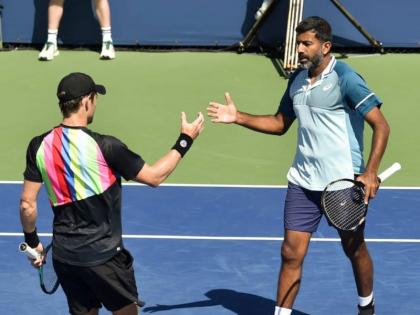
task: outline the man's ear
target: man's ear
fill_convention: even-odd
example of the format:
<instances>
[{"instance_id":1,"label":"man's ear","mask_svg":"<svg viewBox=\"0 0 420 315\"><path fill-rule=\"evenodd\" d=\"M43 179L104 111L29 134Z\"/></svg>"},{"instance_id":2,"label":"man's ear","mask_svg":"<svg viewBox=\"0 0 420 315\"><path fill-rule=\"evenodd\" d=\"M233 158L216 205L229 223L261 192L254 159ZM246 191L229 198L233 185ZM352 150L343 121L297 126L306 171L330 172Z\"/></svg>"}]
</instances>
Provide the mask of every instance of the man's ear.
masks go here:
<instances>
[{"instance_id":1,"label":"man's ear","mask_svg":"<svg viewBox=\"0 0 420 315\"><path fill-rule=\"evenodd\" d=\"M86 113L89 109L88 106L88 97L83 97L82 101L82 105L85 109Z\"/></svg>"},{"instance_id":2,"label":"man's ear","mask_svg":"<svg viewBox=\"0 0 420 315\"><path fill-rule=\"evenodd\" d=\"M329 41L325 41L327 42L322 43L322 52L324 55L328 55L326 54L330 53L332 47L332 43Z\"/></svg>"}]
</instances>

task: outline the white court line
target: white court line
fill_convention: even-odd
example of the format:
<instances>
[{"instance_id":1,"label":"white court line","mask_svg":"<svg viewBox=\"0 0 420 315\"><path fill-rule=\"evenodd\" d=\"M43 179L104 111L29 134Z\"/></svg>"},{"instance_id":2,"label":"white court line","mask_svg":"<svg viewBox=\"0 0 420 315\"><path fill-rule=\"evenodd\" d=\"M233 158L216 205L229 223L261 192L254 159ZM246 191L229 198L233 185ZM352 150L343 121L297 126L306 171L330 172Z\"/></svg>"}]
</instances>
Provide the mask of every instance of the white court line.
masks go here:
<instances>
[{"instance_id":1,"label":"white court line","mask_svg":"<svg viewBox=\"0 0 420 315\"><path fill-rule=\"evenodd\" d=\"M348 59L355 58L360 58L377 57L382 55L378 53L373 53L375 54L360 54L350 55L352 54L347 55Z\"/></svg>"},{"instance_id":2,"label":"white court line","mask_svg":"<svg viewBox=\"0 0 420 315\"><path fill-rule=\"evenodd\" d=\"M201 236L179 235L153 235L123 234L123 238L130 239L162 239L185 240L210 240L233 241L282 241L285 239L282 237L247 237L225 236ZM420 239L364 239L368 242L385 243L420 243ZM317 242L338 242L341 240L338 238L313 238L310 240ZM9 237L22 237L24 233L18 233L0 232L0 236ZM51 237L53 233L38 233L39 236L46 237Z\"/></svg>"},{"instance_id":3,"label":"white court line","mask_svg":"<svg viewBox=\"0 0 420 315\"><path fill-rule=\"evenodd\" d=\"M205 187L226 188L267 188L274 189L283 188L287 188L287 185L246 185L224 184L191 184L185 183L187 184L173 183L160 184L160 186L167 187L200 187L207 188ZM384 186L379 189L383 190L385 189L406 190L420 190L420 186L416 187L417 186ZM24 181L0 181L0 185L3 184L22 184ZM125 183L125 182L121 184L124 186L148 186L143 184L137 183Z\"/></svg>"}]
</instances>

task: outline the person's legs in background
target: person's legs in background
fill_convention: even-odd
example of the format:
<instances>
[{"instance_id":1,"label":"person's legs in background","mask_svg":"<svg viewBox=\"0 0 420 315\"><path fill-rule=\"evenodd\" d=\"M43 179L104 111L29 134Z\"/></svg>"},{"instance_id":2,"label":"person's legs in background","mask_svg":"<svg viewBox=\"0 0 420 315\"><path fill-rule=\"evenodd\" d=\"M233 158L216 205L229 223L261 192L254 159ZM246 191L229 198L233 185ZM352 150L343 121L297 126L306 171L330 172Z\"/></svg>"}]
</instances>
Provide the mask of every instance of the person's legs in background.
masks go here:
<instances>
[{"instance_id":1,"label":"person's legs in background","mask_svg":"<svg viewBox=\"0 0 420 315\"><path fill-rule=\"evenodd\" d=\"M63 10L64 0L50 0L48 10L48 35L47 40L42 50L39 55L39 60L49 61L54 59L54 57L58 56L59 52L57 46L57 38L59 25L63 14Z\"/></svg>"},{"instance_id":2,"label":"person's legs in background","mask_svg":"<svg viewBox=\"0 0 420 315\"><path fill-rule=\"evenodd\" d=\"M110 8L108 0L95 0L95 11L101 28L102 34L102 46L100 58L103 59L115 59L115 52L112 39L111 30L111 15Z\"/></svg>"}]
</instances>

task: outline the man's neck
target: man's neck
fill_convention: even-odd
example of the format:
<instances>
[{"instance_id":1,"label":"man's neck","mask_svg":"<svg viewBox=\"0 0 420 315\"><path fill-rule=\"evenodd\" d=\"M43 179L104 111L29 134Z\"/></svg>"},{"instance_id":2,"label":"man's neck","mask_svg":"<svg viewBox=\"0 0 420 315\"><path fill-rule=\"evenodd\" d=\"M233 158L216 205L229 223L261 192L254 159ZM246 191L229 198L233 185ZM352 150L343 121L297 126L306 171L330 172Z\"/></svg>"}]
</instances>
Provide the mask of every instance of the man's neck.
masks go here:
<instances>
[{"instance_id":1,"label":"man's neck","mask_svg":"<svg viewBox=\"0 0 420 315\"><path fill-rule=\"evenodd\" d=\"M88 118L82 117L78 117L77 115L73 115L69 117L63 119L62 124L66 126L73 127L87 127L88 124L87 119Z\"/></svg>"},{"instance_id":2,"label":"man's neck","mask_svg":"<svg viewBox=\"0 0 420 315\"><path fill-rule=\"evenodd\" d=\"M332 57L331 58L331 54L327 54L323 59L321 64L316 68L312 71L309 71L309 77L312 79L310 80L315 80L326 68L330 62Z\"/></svg>"}]
</instances>

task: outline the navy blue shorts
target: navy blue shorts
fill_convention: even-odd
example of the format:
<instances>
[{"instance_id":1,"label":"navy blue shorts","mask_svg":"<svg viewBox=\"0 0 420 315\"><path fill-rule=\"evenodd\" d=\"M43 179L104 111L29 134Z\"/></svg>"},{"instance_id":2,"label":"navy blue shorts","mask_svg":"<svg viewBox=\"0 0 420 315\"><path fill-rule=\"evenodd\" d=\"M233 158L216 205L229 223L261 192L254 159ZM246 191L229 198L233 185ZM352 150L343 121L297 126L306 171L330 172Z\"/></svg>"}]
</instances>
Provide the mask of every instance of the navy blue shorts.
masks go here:
<instances>
[{"instance_id":1,"label":"navy blue shorts","mask_svg":"<svg viewBox=\"0 0 420 315\"><path fill-rule=\"evenodd\" d=\"M323 214L320 203L322 191L311 191L289 182L285 201L284 214L284 223L285 229L296 231L308 232L312 233L316 231Z\"/></svg>"}]
</instances>

